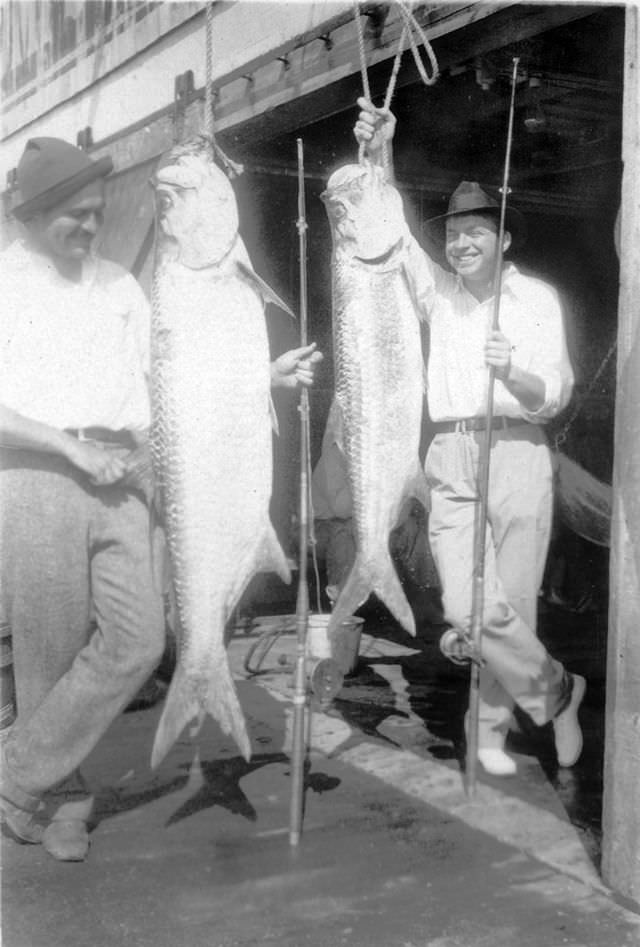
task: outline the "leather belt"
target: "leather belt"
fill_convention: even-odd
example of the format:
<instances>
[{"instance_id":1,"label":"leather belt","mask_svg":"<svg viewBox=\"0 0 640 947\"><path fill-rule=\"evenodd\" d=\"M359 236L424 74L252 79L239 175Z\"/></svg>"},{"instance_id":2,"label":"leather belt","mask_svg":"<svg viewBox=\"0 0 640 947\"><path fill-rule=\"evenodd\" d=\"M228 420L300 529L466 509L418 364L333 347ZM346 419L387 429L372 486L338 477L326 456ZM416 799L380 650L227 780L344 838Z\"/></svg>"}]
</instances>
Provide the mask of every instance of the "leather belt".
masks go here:
<instances>
[{"instance_id":1,"label":"leather belt","mask_svg":"<svg viewBox=\"0 0 640 947\"><path fill-rule=\"evenodd\" d=\"M461 433L485 431L487 426L486 421L486 417L473 417L454 421L434 422L431 426L435 433L452 433L456 432ZM528 424L524 419L501 416L492 417L492 430L498 430Z\"/></svg>"},{"instance_id":2,"label":"leather belt","mask_svg":"<svg viewBox=\"0 0 640 947\"><path fill-rule=\"evenodd\" d=\"M99 427L90 427L86 428L68 428L64 431L82 441L94 441L130 449L133 449L136 445L132 432L126 429L116 431Z\"/></svg>"}]
</instances>

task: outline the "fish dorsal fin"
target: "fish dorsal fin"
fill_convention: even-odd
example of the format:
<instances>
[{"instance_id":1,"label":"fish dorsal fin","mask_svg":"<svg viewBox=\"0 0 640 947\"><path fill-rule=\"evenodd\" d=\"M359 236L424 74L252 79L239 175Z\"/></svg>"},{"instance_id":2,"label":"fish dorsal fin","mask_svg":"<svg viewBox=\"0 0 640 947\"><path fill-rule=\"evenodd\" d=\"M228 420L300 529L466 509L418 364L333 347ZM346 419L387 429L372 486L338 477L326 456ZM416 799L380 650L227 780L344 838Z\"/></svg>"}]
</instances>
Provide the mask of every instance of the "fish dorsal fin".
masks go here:
<instances>
[{"instance_id":1,"label":"fish dorsal fin","mask_svg":"<svg viewBox=\"0 0 640 947\"><path fill-rule=\"evenodd\" d=\"M242 260L236 260L237 267L242 277L253 286L262 298L267 302L271 302L295 319L295 315L290 308L280 297L253 269L250 265Z\"/></svg>"}]
</instances>

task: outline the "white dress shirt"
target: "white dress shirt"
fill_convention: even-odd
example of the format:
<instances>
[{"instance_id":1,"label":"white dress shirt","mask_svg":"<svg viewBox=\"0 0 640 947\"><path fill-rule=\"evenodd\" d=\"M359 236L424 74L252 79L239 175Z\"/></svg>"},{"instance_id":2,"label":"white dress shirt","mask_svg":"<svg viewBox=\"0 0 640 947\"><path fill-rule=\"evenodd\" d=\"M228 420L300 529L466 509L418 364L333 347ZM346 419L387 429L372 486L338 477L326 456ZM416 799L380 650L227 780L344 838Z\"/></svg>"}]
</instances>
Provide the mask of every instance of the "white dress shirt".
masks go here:
<instances>
[{"instance_id":1,"label":"white dress shirt","mask_svg":"<svg viewBox=\"0 0 640 947\"><path fill-rule=\"evenodd\" d=\"M465 287L460 277L445 270L429 258L411 237L408 244L408 273L421 314L430 324L430 344L427 369L427 395L430 417L434 422L484 416L486 412L488 373L483 348L492 324L494 298L479 302ZM562 310L557 293L553 287L539 279L524 275L512 264L507 264L503 273L499 312L499 328L512 344L512 364L540 378L545 386L544 402L536 412L527 411L498 378L495 382L493 408L495 416L520 417L534 423L544 423L566 407L571 396L574 378L567 350Z\"/></svg>"},{"instance_id":2,"label":"white dress shirt","mask_svg":"<svg viewBox=\"0 0 640 947\"><path fill-rule=\"evenodd\" d=\"M150 413L148 389L150 314L146 298L134 278L119 265L93 256L83 262L81 279L76 283L63 278L48 258L30 249L21 241L16 241L0 255L0 275L3 298L0 343L0 402L25 416L61 429L99 427L115 430L141 431L149 426Z\"/></svg>"}]
</instances>

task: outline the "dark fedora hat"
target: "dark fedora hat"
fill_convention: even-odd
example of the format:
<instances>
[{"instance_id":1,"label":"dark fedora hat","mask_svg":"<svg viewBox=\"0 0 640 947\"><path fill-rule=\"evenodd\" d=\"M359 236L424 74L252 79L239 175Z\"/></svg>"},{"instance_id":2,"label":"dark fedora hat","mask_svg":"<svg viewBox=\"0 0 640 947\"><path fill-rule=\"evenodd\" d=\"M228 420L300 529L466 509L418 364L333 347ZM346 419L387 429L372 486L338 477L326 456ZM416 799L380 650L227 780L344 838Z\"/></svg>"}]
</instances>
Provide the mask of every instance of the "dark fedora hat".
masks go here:
<instances>
[{"instance_id":1,"label":"dark fedora hat","mask_svg":"<svg viewBox=\"0 0 640 947\"><path fill-rule=\"evenodd\" d=\"M17 178L21 201L11 211L19 221L25 221L40 212L48 210L98 178L106 177L113 169L112 159L107 156L95 161L88 157L85 152L63 140L51 137L41 137L28 140L17 168Z\"/></svg>"},{"instance_id":2,"label":"dark fedora hat","mask_svg":"<svg viewBox=\"0 0 640 947\"><path fill-rule=\"evenodd\" d=\"M501 207L501 197L499 193L483 187L477 182L462 181L450 197L447 212L427 220L427 224L439 233L442 238L446 220L452 217L470 214L489 214L499 219ZM525 219L521 213L507 203L505 211L505 230L510 232L512 239L512 246L520 246L525 242L527 229Z\"/></svg>"}]
</instances>

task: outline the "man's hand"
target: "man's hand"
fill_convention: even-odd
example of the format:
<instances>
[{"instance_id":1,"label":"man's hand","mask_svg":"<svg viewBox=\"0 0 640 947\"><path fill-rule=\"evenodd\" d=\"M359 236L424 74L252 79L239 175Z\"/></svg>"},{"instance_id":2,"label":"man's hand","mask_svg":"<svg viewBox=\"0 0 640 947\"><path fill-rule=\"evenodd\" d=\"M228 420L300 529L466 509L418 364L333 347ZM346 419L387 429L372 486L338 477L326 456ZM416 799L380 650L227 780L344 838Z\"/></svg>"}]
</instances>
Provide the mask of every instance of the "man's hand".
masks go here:
<instances>
[{"instance_id":1,"label":"man's hand","mask_svg":"<svg viewBox=\"0 0 640 947\"><path fill-rule=\"evenodd\" d=\"M105 450L90 442L78 440L69 435L70 442L66 451L67 459L76 467L84 472L92 483L98 486L105 486L113 484L119 481L124 477L128 470L125 460L109 451Z\"/></svg>"},{"instance_id":2,"label":"man's hand","mask_svg":"<svg viewBox=\"0 0 640 947\"><path fill-rule=\"evenodd\" d=\"M498 331L490 331L485 346L485 360L488 365L493 366L496 376L528 412L537 412L544 405L546 390L544 381L539 377L512 364L512 354L516 349L505 336Z\"/></svg>"},{"instance_id":3,"label":"man's hand","mask_svg":"<svg viewBox=\"0 0 640 947\"><path fill-rule=\"evenodd\" d=\"M377 108L365 98L361 97L356 101L361 110L354 129L354 134L359 145L365 143L367 152L375 160L381 155L383 147L391 143L395 134L396 119L389 109Z\"/></svg>"},{"instance_id":4,"label":"man's hand","mask_svg":"<svg viewBox=\"0 0 640 947\"><path fill-rule=\"evenodd\" d=\"M271 382L274 387L296 388L300 386L309 387L313 384L316 366L323 360L323 354L315 350L317 344L313 343L308 346L288 351L275 360L271 365Z\"/></svg>"},{"instance_id":5,"label":"man's hand","mask_svg":"<svg viewBox=\"0 0 640 947\"><path fill-rule=\"evenodd\" d=\"M485 359L486 363L494 368L496 377L504 382L509 378L511 370L511 356L513 349L509 340L500 331L490 331L485 347Z\"/></svg>"}]
</instances>

